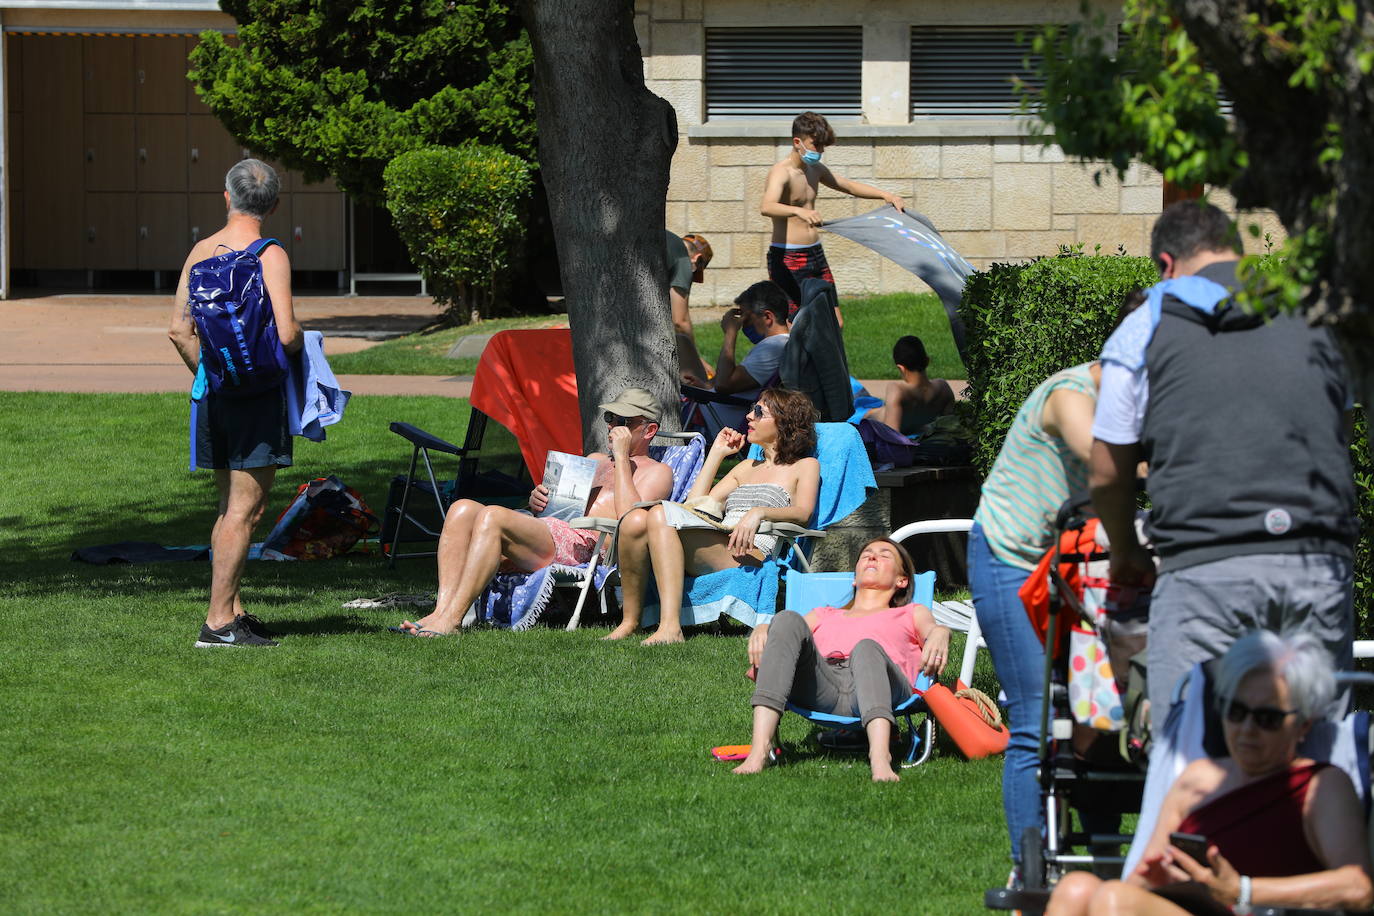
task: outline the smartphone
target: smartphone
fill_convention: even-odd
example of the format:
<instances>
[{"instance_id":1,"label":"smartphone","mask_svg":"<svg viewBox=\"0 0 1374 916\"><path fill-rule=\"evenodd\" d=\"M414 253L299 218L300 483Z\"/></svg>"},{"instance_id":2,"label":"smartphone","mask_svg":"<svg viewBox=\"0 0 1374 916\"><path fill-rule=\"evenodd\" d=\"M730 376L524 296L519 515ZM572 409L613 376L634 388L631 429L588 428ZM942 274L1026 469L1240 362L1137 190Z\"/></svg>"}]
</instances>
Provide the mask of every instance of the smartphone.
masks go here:
<instances>
[{"instance_id":1,"label":"smartphone","mask_svg":"<svg viewBox=\"0 0 1374 916\"><path fill-rule=\"evenodd\" d=\"M1207 851L1209 844L1206 837L1201 835L1175 832L1169 835L1170 844L1192 858L1201 865L1208 866Z\"/></svg>"}]
</instances>

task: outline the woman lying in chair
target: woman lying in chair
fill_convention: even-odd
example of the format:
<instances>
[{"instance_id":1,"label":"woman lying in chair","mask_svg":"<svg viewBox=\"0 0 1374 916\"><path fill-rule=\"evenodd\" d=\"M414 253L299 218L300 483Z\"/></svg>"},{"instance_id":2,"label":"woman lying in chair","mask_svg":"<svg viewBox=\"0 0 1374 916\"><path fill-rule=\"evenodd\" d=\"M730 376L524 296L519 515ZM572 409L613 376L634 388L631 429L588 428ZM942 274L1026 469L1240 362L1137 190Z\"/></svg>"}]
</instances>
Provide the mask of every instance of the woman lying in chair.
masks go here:
<instances>
[{"instance_id":1,"label":"woman lying in chair","mask_svg":"<svg viewBox=\"0 0 1374 916\"><path fill-rule=\"evenodd\" d=\"M1165 796L1155 829L1137 871L1125 881L1104 882L1086 872L1074 872L1058 883L1046 914L1248 914L1252 905L1312 907L1363 910L1372 902L1369 852L1359 799L1345 771L1298 756L1297 747L1314 721L1326 712L1335 694L1331 659L1315 636L1302 632L1281 637L1268 631L1253 631L1234 643L1222 660L1215 684L1229 759L1199 759L1186 767ZM1206 851L1191 855L1173 843L1176 833L1204 836Z\"/></svg>"},{"instance_id":2,"label":"woman lying in chair","mask_svg":"<svg viewBox=\"0 0 1374 916\"><path fill-rule=\"evenodd\" d=\"M729 427L718 433L686 502L695 505L706 497L724 504L720 525L714 524L671 502L631 511L621 519L618 536L620 573L624 592L622 622L606 639L622 639L632 634L640 624L648 575L652 571L657 583L661 609L660 626L642 645L657 645L684 641L680 618L685 574L696 575L747 565L757 565L772 552L777 538L756 533L763 520L807 525L814 511L819 489L820 464L811 455L816 445L816 410L805 394L781 389L765 390L748 415L748 442L762 447L763 460L743 460L712 488L711 483L725 458L741 450L747 438Z\"/></svg>"},{"instance_id":3,"label":"woman lying in chair","mask_svg":"<svg viewBox=\"0 0 1374 916\"><path fill-rule=\"evenodd\" d=\"M868 739L873 781L897 781L899 777L892 767L889 746L894 719L893 707L908 699L918 672L937 678L948 660L949 629L938 624L928 607L909 603L914 564L904 547L888 538L878 538L865 545L855 567L855 598L844 608L820 607L803 616L793 611L781 611L770 624L757 627L749 640L749 656L757 668L750 755L733 771L743 775L760 772L769 761L777 725L788 702L825 712L861 716Z\"/></svg>"}]
</instances>

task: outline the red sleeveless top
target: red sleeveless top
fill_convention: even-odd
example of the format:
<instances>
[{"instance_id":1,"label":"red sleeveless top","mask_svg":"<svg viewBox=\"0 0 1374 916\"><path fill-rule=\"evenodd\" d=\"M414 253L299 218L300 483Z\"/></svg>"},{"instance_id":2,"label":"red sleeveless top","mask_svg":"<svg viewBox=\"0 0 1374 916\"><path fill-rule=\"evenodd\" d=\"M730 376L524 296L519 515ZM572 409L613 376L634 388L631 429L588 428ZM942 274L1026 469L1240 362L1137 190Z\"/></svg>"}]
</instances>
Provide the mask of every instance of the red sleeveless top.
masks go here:
<instances>
[{"instance_id":1,"label":"red sleeveless top","mask_svg":"<svg viewBox=\"0 0 1374 916\"><path fill-rule=\"evenodd\" d=\"M1303 807L1313 776L1329 764L1319 762L1290 768L1222 795L1191 812L1177 828L1178 832L1198 834L1206 837L1241 874L1256 877L1282 877L1322 871L1326 868L1307 843L1303 822Z\"/></svg>"}]
</instances>

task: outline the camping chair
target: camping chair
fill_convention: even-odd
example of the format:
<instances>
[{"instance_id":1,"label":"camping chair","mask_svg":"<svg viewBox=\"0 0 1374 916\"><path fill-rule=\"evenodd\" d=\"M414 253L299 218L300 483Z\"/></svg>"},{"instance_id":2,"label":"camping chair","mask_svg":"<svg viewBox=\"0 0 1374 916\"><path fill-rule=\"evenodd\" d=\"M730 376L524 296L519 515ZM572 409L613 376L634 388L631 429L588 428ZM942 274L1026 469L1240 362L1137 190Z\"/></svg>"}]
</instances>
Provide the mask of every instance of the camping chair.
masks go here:
<instances>
[{"instance_id":1,"label":"camping chair","mask_svg":"<svg viewBox=\"0 0 1374 916\"><path fill-rule=\"evenodd\" d=\"M567 628L571 632L579 625L588 596L594 588L599 595L602 615L607 614L605 584L615 569L614 563L603 559L618 522L611 519L585 517L571 520L571 527L596 530L598 535L590 563L577 566L555 564L532 573L499 573L480 595L465 617L464 626L481 620L500 627L522 630L532 627L541 617L555 589L576 589L579 595ZM673 470L674 484L669 500L678 501L685 499L701 470L705 453L705 440L696 433L661 433L659 438L687 440L671 446L651 445L649 455Z\"/></svg>"},{"instance_id":2,"label":"camping chair","mask_svg":"<svg viewBox=\"0 0 1374 916\"><path fill-rule=\"evenodd\" d=\"M854 573L850 571L831 573L805 573L789 569L786 578L787 603L793 609L803 614L819 606L839 607L850 601L854 594ZM921 694L935 682L923 673L919 673L913 685L913 695L893 708L895 715L907 725L907 750L901 767L913 767L925 762L932 752L934 732L932 717ZM786 709L821 727L848 733L864 733L864 727L859 716L836 714L807 709L788 702ZM912 602L932 606L936 573L928 571L916 575L912 582ZM912 723L912 715L922 715L922 722L918 727Z\"/></svg>"},{"instance_id":3,"label":"camping chair","mask_svg":"<svg viewBox=\"0 0 1374 916\"><path fill-rule=\"evenodd\" d=\"M758 533L775 535L779 538L773 554L759 567L738 567L687 579L680 618L684 626L707 624L727 615L750 627L770 619L776 610L780 578L784 569L795 565L810 572L806 541L824 536L824 529L861 506L877 485L858 431L847 423L821 423L817 425L817 456L821 465L821 477L816 509L808 527L785 523L763 522ZM658 622L660 612L656 598L646 602L642 623L647 627ZM748 453L750 459L762 458L762 450L755 444Z\"/></svg>"},{"instance_id":4,"label":"camping chair","mask_svg":"<svg viewBox=\"0 0 1374 916\"><path fill-rule=\"evenodd\" d=\"M987 650L987 645L982 635L976 612L971 600L950 600L946 601L933 601L929 604L939 624L966 634L966 640L961 662L959 680L968 685L973 684L973 676L978 649ZM911 537L921 535L955 533L966 533L970 531L973 523L972 519L934 519L910 523L899 528L890 535L891 539L900 543Z\"/></svg>"},{"instance_id":5,"label":"camping chair","mask_svg":"<svg viewBox=\"0 0 1374 916\"><path fill-rule=\"evenodd\" d=\"M382 544L387 545L391 568L397 559L435 555L435 551L398 553L399 543L409 528L419 532L419 539L438 540L448 507L459 498L471 498L490 503L523 505L535 479L541 475L548 450L580 454L582 442L569 329L504 330L492 336L478 364L471 393L472 410L464 443L461 447L408 423L392 422L389 429L412 444L412 454L408 474L394 481L383 518ZM441 486L435 473L432 452L458 457L457 475L452 482ZM434 505L411 506L415 491L427 492ZM423 462L426 478L415 478L419 463Z\"/></svg>"}]
</instances>

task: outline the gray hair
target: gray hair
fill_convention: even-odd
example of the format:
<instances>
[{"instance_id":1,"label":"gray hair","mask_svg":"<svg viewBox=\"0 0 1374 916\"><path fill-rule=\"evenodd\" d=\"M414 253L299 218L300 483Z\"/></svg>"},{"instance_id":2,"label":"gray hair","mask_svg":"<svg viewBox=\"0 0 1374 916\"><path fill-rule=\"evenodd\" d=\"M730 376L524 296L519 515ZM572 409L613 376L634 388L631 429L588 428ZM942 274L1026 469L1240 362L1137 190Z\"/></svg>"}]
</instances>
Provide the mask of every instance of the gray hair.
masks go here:
<instances>
[{"instance_id":1,"label":"gray hair","mask_svg":"<svg viewBox=\"0 0 1374 916\"><path fill-rule=\"evenodd\" d=\"M277 202L280 184L278 176L273 168L260 160L249 158L240 161L230 168L226 176L225 186L230 198L230 208L238 212L261 219L265 218Z\"/></svg>"},{"instance_id":2,"label":"gray hair","mask_svg":"<svg viewBox=\"0 0 1374 916\"><path fill-rule=\"evenodd\" d=\"M1282 635L1258 628L1247 633L1234 643L1221 659L1216 678L1215 695L1223 711L1230 704L1242 680L1253 671L1269 671L1287 683L1290 701L1302 719L1309 721L1322 717L1331 705L1336 693L1333 659L1317 637L1309 632L1287 631Z\"/></svg>"}]
</instances>

